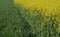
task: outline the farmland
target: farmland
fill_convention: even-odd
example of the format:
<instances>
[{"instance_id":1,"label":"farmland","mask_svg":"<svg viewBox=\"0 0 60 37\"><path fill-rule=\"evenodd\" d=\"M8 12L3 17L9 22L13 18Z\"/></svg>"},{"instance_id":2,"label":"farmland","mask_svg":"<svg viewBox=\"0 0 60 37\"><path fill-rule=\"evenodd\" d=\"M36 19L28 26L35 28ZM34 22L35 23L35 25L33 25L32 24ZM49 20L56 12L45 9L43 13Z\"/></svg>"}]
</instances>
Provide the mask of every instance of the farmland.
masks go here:
<instances>
[{"instance_id":1,"label":"farmland","mask_svg":"<svg viewBox=\"0 0 60 37\"><path fill-rule=\"evenodd\" d=\"M18 0L13 2L13 0L0 0L0 37L60 37L60 15L59 14L60 14L60 7L59 6L60 4L59 4L60 1L58 0L54 2L53 2L53 4L52 4L53 6L50 6L51 4L50 4L47 2L48 4L45 3L45 4L42 4L39 6L39 4L38 3L40 3L38 2L39 0L37 0L38 3L37 3L38 5L36 6L35 4L36 4L36 3L34 4L34 7L32 3L28 3L28 2L31 2L31 1L29 1L27 2L27 0L26 1L24 0L25 2L27 2L27 3L24 3L24 2L19 1ZM19 2L21 3L19 4ZM45 5L47 5L47 7ZM42 3L43 1L41 2ZM30 4L30 7L29 4ZM18 1L18 3L17 2ZM52 1L50 3L52 2ZM32 4L32 6L31 5ZM31 8L31 7L33 7ZM42 7L40 8L40 7ZM36 2L36 1L35 2ZM55 2L56 2L56 3ZM28 3L28 4L27 4ZM55 4L54 3L55 3ZM20 5L21 4L21 5ZM57 6L56 5L57 5ZM50 7L49 6L50 6ZM52 8L53 7L53 8Z\"/></svg>"}]
</instances>

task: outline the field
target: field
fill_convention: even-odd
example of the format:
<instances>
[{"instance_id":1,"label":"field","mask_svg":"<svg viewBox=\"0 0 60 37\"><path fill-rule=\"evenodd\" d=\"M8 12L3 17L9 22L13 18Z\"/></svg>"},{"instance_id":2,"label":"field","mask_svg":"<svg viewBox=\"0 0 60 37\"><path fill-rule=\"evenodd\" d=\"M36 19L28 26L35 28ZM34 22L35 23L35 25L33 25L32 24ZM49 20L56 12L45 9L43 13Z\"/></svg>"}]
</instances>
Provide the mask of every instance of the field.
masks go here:
<instances>
[{"instance_id":1,"label":"field","mask_svg":"<svg viewBox=\"0 0 60 37\"><path fill-rule=\"evenodd\" d=\"M22 1L24 0L17 1L19 0L0 0L0 37L60 37L60 3L59 5L60 1L58 0L53 1L55 0L51 1L53 0L48 1L48 0L46 2L43 0L41 1L39 2L39 0L34 0L36 1L33 0L34 2L33 3L31 2L32 0L28 0L30 1L26 0ZM38 3L42 2L41 3L41 5ZM44 3L43 4L43 2L44 2ZM48 3L48 4L47 5L47 3ZM47 7L46 8L46 6L47 6Z\"/></svg>"}]
</instances>

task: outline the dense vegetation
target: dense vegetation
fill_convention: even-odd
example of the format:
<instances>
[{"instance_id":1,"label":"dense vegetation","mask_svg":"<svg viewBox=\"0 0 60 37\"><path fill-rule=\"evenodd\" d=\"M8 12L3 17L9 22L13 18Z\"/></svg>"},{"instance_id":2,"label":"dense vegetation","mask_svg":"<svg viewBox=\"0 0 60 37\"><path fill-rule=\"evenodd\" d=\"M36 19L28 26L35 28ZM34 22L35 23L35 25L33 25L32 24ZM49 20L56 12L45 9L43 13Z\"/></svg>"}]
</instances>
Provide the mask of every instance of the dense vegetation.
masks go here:
<instances>
[{"instance_id":1,"label":"dense vegetation","mask_svg":"<svg viewBox=\"0 0 60 37\"><path fill-rule=\"evenodd\" d=\"M15 6L14 5L12 1L12 0L0 0L1 3L0 4L1 5L0 8L0 37L60 37L60 33L58 33L56 29L58 28L59 21L55 18L59 16L53 15L52 14L48 16L44 16L44 14L42 8L41 11L35 9L33 10L27 9L27 10L22 8L21 6L20 8ZM34 13L31 13L32 12ZM37 13L36 14L36 12L37 12Z\"/></svg>"}]
</instances>

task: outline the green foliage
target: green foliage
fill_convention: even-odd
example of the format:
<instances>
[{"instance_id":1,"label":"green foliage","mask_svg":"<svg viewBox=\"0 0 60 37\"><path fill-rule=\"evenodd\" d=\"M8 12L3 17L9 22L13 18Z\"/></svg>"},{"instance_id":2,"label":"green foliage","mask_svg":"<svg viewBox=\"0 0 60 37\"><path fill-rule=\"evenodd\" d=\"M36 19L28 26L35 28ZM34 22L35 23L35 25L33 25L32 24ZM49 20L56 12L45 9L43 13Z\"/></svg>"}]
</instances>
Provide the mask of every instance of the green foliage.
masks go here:
<instances>
[{"instance_id":1,"label":"green foliage","mask_svg":"<svg viewBox=\"0 0 60 37\"><path fill-rule=\"evenodd\" d=\"M27 10L21 7L17 7L17 8L13 5L12 0L8 0L9 4L5 3L7 6L8 4L8 7L4 6L6 7L2 7L4 4L1 3L8 1L7 0L5 1L0 0L2 2L0 3L2 6L0 8L0 37L60 37L60 32L59 34L56 30L58 26L59 22L57 21L55 17L57 17L55 15L45 16L44 15L43 11L39 12L39 11L35 9L31 12L35 13L35 11L39 13L36 13L39 15L33 16L32 16L29 14L26 13L29 12L29 9ZM19 10L19 8L20 8L20 9Z\"/></svg>"}]
</instances>

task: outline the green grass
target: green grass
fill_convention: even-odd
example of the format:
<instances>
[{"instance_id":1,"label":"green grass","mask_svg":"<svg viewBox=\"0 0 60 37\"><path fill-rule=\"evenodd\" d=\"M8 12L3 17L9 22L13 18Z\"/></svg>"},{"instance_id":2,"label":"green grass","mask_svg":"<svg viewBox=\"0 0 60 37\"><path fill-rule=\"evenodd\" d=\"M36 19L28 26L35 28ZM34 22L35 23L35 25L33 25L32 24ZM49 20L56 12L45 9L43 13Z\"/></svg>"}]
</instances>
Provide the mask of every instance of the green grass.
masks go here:
<instances>
[{"instance_id":1,"label":"green grass","mask_svg":"<svg viewBox=\"0 0 60 37\"><path fill-rule=\"evenodd\" d=\"M60 23L55 19L55 16L52 15L51 16L48 16L46 17L42 15L41 11L40 13L39 12L37 16L31 16L31 15L27 15L26 12L30 12L27 10L20 8L20 10L18 9L20 7L16 8L13 3L12 0L0 0L0 37L60 37L60 33L59 33L56 31L57 28L59 23ZM35 10L33 11L34 12ZM38 12L37 10L36 10ZM44 23L42 24L42 23ZM44 25L42 26L42 25Z\"/></svg>"}]
</instances>

